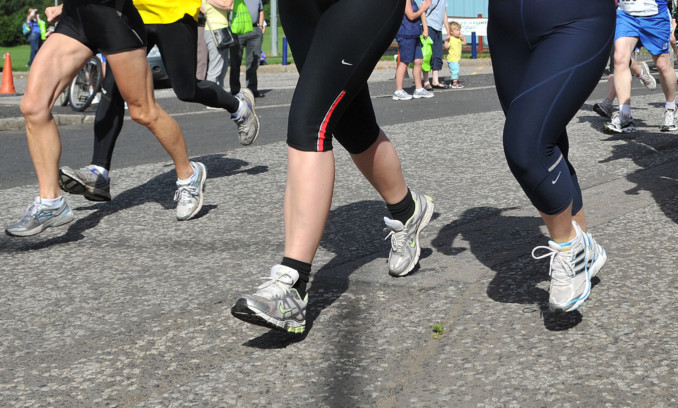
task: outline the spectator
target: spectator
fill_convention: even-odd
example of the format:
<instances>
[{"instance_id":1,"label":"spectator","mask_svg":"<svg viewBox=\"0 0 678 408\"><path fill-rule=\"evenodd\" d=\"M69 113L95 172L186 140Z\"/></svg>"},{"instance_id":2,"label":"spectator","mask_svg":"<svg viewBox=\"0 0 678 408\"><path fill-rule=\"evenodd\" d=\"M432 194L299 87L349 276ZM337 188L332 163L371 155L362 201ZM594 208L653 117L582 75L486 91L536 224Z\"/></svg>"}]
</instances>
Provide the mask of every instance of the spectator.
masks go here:
<instances>
[{"instance_id":1,"label":"spectator","mask_svg":"<svg viewBox=\"0 0 678 408\"><path fill-rule=\"evenodd\" d=\"M445 84L440 82L439 77L439 73L442 68L443 44L449 39L450 33L450 28L446 11L447 7L447 0L433 0L431 5L426 12L426 23L428 26L429 37L433 40L432 49L433 53L431 59L431 68L432 70L431 83L429 84L428 72L424 71L424 79L426 90L437 89L445 89L449 87ZM444 26L446 30L446 35L444 40L442 36L442 27Z\"/></svg>"},{"instance_id":2,"label":"spectator","mask_svg":"<svg viewBox=\"0 0 678 408\"><path fill-rule=\"evenodd\" d=\"M45 23L40 18L38 11L34 8L29 8L26 23L29 27L30 31L27 37L31 48L29 60L27 64L30 67L42 43L46 38L46 30Z\"/></svg>"},{"instance_id":3,"label":"spectator","mask_svg":"<svg viewBox=\"0 0 678 408\"><path fill-rule=\"evenodd\" d=\"M244 2L250 15L252 23L252 30L243 34L236 34L236 46L232 47L231 56L231 66L230 81L231 93L234 95L239 93L241 88L240 79L240 67L244 50L246 58L246 86L251 90L255 97L265 97L262 93L258 91L257 71L259 64L263 35L265 31L263 5L261 0L236 0L233 10L238 11L237 2Z\"/></svg>"},{"instance_id":4,"label":"spectator","mask_svg":"<svg viewBox=\"0 0 678 408\"><path fill-rule=\"evenodd\" d=\"M229 59L229 53L234 53L237 44L232 47L219 50L215 42L214 32L225 28L229 26L229 14L233 7L233 0L208 0L203 2L203 8L206 20L206 25L204 33L204 38L208 51L208 65L206 79L217 84L223 88L225 75L228 69Z\"/></svg>"},{"instance_id":5,"label":"spectator","mask_svg":"<svg viewBox=\"0 0 678 408\"><path fill-rule=\"evenodd\" d=\"M425 89L422 84L421 74L422 72L422 54L420 36L428 39L428 28L426 24L426 18L424 13L431 4L431 0L425 0L421 3L421 7L418 7L414 0L410 0L405 3L405 11L400 28L396 36L399 48L399 53L400 57L396 72L396 90L393 95L393 100L409 100L413 98L428 98L433 97L433 93ZM415 84L415 90L412 96L403 90L403 83L407 68L410 63L414 63L413 70L413 76Z\"/></svg>"},{"instance_id":6,"label":"spectator","mask_svg":"<svg viewBox=\"0 0 678 408\"><path fill-rule=\"evenodd\" d=\"M445 42L444 48L448 50L446 58L450 72L452 81L451 86L453 88L463 88L463 85L458 81L460 68L459 62L460 62L462 50L462 46L466 44L466 40L461 31L461 25L455 21L450 24L451 31L449 41Z\"/></svg>"}]
</instances>

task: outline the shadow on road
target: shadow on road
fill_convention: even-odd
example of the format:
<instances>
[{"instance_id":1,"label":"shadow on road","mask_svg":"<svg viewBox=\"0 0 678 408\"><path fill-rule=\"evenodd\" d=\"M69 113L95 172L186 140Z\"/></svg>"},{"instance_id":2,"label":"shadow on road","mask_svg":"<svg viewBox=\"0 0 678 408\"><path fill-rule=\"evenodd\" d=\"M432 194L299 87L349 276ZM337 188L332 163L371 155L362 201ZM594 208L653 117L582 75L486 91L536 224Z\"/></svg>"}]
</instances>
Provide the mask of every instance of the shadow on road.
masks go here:
<instances>
[{"instance_id":1,"label":"shadow on road","mask_svg":"<svg viewBox=\"0 0 678 408\"><path fill-rule=\"evenodd\" d=\"M155 201L166 209L173 209L177 207L173 199L173 193L176 188L176 173L172 165L172 169L153 178L145 183L122 192L113 197L112 201L93 204L91 206L72 208L76 213L76 220L69 224L64 234L44 240L40 240L41 235L25 238L14 238L4 237L6 241L0 248L0 252L27 251L38 250L56 245L78 241L84 238L84 232L97 226L104 217L136 206ZM254 175L269 171L267 166L258 166L247 168L250 164L238 159L231 159L218 155L211 155L194 158L207 166L208 180L245 173ZM212 205L205 205L195 218L202 217L218 206ZM83 218L77 218L77 210L96 210ZM169 218L167 222L172 222Z\"/></svg>"},{"instance_id":2,"label":"shadow on road","mask_svg":"<svg viewBox=\"0 0 678 408\"><path fill-rule=\"evenodd\" d=\"M272 330L243 344L246 346L266 349L283 348L290 344L304 340L312 329L314 321L318 318L323 310L329 307L348 290L350 274L376 259L383 258L383 273L387 274L387 259L390 248L390 240L382 239L388 234L384 230L383 217L388 215L385 205L382 201L361 201L336 208L330 212L320 246L336 255L312 275L312 283L308 291L309 301L306 318L306 332L300 336ZM349 319L359 316L361 312L352 308L351 303L343 306L342 312ZM429 248L422 248L420 260L424 259L433 253ZM416 273L420 269L418 264L409 275ZM440 216L435 212L433 218Z\"/></svg>"},{"instance_id":3,"label":"shadow on road","mask_svg":"<svg viewBox=\"0 0 678 408\"><path fill-rule=\"evenodd\" d=\"M492 207L476 207L468 210L458 219L442 228L432 243L435 249L446 255L457 256L468 249L454 244L457 237L467 243L470 250L476 259L496 273L486 290L488 296L498 302L531 305L522 311L526 313L540 312L546 328L554 331L571 329L582 321L582 315L578 312L563 314L554 314L548 308L548 291L538 287L543 282L548 281L549 263L541 260L534 260L530 255L533 248L539 245L546 245L548 238L541 233L540 228L543 223L540 217L507 216L503 214L516 208L501 209Z\"/></svg>"}]
</instances>

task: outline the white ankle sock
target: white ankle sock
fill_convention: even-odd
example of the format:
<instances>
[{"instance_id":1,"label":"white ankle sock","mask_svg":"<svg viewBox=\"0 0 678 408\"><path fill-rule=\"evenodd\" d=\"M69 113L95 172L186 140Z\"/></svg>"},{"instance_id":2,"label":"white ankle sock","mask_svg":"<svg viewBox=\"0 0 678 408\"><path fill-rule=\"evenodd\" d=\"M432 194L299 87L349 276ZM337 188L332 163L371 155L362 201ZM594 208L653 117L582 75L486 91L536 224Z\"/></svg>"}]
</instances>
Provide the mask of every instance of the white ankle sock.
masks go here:
<instances>
[{"instance_id":1,"label":"white ankle sock","mask_svg":"<svg viewBox=\"0 0 678 408\"><path fill-rule=\"evenodd\" d=\"M38 197L36 199L36 203L41 203L45 205L46 206L54 208L58 207L62 204L63 200L63 196L53 199L46 199Z\"/></svg>"}]
</instances>

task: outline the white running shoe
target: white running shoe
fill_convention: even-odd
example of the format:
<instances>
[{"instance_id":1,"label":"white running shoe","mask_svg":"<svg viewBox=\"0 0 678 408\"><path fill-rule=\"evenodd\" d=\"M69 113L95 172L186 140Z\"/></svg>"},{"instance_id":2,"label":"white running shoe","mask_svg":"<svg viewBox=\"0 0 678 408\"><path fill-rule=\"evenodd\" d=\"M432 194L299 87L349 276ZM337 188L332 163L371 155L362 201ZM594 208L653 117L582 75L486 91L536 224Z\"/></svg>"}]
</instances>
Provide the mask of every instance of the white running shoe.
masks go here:
<instances>
[{"instance_id":1,"label":"white running shoe","mask_svg":"<svg viewBox=\"0 0 678 408\"><path fill-rule=\"evenodd\" d=\"M665 132L678 130L678 125L676 125L676 117L674 109L666 109L664 113L664 124L660 127L660 131Z\"/></svg>"},{"instance_id":2,"label":"white running shoe","mask_svg":"<svg viewBox=\"0 0 678 408\"><path fill-rule=\"evenodd\" d=\"M596 243L590 234L584 233L576 222L572 221L576 234L575 238L565 246L549 240L549 246L538 246L533 249L532 256L536 259L551 257L550 268L549 308L553 311L560 311L567 312L574 311L584 303L590 295L591 285L590 280L595 276L605 263L607 258L605 249ZM547 250L548 252L541 255L534 255L538 250Z\"/></svg>"},{"instance_id":3,"label":"white running shoe","mask_svg":"<svg viewBox=\"0 0 678 408\"><path fill-rule=\"evenodd\" d=\"M642 70L641 76L639 78L640 82L648 89L653 91L656 87L656 82L655 78L651 74L648 65L645 61L637 63L641 66Z\"/></svg>"},{"instance_id":4,"label":"white running shoe","mask_svg":"<svg viewBox=\"0 0 678 408\"><path fill-rule=\"evenodd\" d=\"M434 97L434 93L429 91L424 88L418 88L420 89L415 89L415 90L412 95L412 97L417 99L420 98L430 98Z\"/></svg>"},{"instance_id":5,"label":"white running shoe","mask_svg":"<svg viewBox=\"0 0 678 408\"><path fill-rule=\"evenodd\" d=\"M410 100L412 99L412 95L409 94L402 89L400 90L395 91L392 97L393 100Z\"/></svg>"}]
</instances>

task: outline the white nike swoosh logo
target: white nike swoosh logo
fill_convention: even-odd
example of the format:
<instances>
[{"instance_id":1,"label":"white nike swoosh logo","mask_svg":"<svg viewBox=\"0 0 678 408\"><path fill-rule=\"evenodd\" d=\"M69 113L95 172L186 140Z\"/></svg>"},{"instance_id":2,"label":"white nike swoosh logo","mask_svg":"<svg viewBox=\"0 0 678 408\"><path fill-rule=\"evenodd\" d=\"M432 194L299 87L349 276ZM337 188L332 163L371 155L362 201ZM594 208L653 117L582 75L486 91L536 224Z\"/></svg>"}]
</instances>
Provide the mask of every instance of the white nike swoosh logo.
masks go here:
<instances>
[{"instance_id":1,"label":"white nike swoosh logo","mask_svg":"<svg viewBox=\"0 0 678 408\"><path fill-rule=\"evenodd\" d=\"M557 176L553 181L552 179L552 184L555 184L558 180L561 174L560 170Z\"/></svg>"},{"instance_id":2,"label":"white nike swoosh logo","mask_svg":"<svg viewBox=\"0 0 678 408\"><path fill-rule=\"evenodd\" d=\"M354 64L345 61L343 58L341 62L344 65L352 66Z\"/></svg>"}]
</instances>

